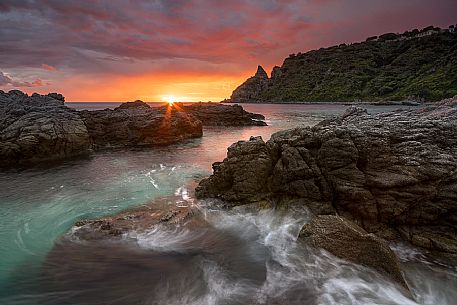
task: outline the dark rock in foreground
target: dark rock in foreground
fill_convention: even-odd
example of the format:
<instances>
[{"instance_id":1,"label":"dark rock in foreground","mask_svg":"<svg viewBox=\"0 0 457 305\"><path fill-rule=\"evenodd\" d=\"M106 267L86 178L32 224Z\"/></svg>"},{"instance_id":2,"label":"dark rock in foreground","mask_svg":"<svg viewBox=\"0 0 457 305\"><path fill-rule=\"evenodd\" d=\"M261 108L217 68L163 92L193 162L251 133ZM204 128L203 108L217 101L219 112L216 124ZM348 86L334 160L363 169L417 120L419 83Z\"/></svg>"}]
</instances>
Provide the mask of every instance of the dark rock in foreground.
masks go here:
<instances>
[{"instance_id":1,"label":"dark rock in foreground","mask_svg":"<svg viewBox=\"0 0 457 305\"><path fill-rule=\"evenodd\" d=\"M300 233L300 238L309 244L317 248L322 248L336 256L354 263L372 268L408 289L408 287L402 274L399 261L395 254L389 247L387 242L373 234L368 233L352 222L340 217L331 215L322 215L316 217L309 223L304 226Z\"/></svg>"},{"instance_id":2,"label":"dark rock in foreground","mask_svg":"<svg viewBox=\"0 0 457 305\"><path fill-rule=\"evenodd\" d=\"M338 214L356 222L366 230L388 239L402 238L418 246L453 255L457 253L457 97L426 108L370 115L358 108L352 107L338 119L326 120L311 128L304 127L278 132L266 143L260 138L252 138L248 141L241 141L229 147L226 160L213 164L214 174L207 179L202 180L196 190L198 198L218 197L232 205L264 202L274 205L298 204L308 207L316 214Z\"/></svg>"}]
</instances>

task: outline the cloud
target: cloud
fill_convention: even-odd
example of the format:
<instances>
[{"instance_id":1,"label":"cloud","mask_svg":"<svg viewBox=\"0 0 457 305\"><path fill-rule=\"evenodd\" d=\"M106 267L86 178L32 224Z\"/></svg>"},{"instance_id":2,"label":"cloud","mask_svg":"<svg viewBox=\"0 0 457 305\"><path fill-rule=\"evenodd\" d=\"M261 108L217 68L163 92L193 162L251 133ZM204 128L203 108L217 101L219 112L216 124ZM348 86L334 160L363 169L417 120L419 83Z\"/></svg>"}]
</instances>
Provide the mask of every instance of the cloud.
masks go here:
<instances>
[{"instance_id":1,"label":"cloud","mask_svg":"<svg viewBox=\"0 0 457 305\"><path fill-rule=\"evenodd\" d=\"M393 0L373 1L351 0L235 0L225 1L203 0L104 0L92 1L68 0L0 0L0 63L2 70L15 75L27 76L24 84L39 86L30 79L30 75L38 79L50 79L58 91L62 83L78 77L87 80L88 91L92 79L102 79L106 82L119 76L163 75L171 71L176 75L211 74L244 77L254 72L258 64L263 64L268 71L273 65L279 65L288 54L343 43L363 40L367 37L393 31L403 31L432 24L443 27L456 22L457 0L415 0L403 1Z\"/></svg>"},{"instance_id":2,"label":"cloud","mask_svg":"<svg viewBox=\"0 0 457 305\"><path fill-rule=\"evenodd\" d=\"M56 71L58 70L54 67L50 65L44 64L41 65L41 66L44 70L51 71Z\"/></svg>"},{"instance_id":3,"label":"cloud","mask_svg":"<svg viewBox=\"0 0 457 305\"><path fill-rule=\"evenodd\" d=\"M26 81L22 81L13 79L9 76L0 71L0 86L5 86L10 85L14 87L40 87L45 85L41 79L37 79L31 82Z\"/></svg>"},{"instance_id":4,"label":"cloud","mask_svg":"<svg viewBox=\"0 0 457 305\"><path fill-rule=\"evenodd\" d=\"M13 80L2 72L0 72L0 86L2 86L10 84L12 81Z\"/></svg>"}]
</instances>

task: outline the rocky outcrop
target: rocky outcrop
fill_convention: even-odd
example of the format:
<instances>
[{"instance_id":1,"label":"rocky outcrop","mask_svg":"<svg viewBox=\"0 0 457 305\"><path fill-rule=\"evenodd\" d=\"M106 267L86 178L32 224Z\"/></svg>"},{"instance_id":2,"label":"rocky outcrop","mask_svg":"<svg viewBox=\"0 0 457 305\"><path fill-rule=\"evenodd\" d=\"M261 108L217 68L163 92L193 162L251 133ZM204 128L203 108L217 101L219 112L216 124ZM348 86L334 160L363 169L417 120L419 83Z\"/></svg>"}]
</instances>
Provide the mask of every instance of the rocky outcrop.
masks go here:
<instances>
[{"instance_id":1,"label":"rocky outcrop","mask_svg":"<svg viewBox=\"0 0 457 305\"><path fill-rule=\"evenodd\" d=\"M158 107L152 107L141 101L127 102L114 109L109 109L93 111L77 111L64 105L65 98L60 94L54 92L47 95L34 94L30 96L19 91L15 90L6 93L0 90L0 167L8 167L49 160L65 159L76 156L90 154L93 150L120 147L139 147L170 144L186 139L202 136L202 125L209 126L266 126L263 115L247 112L239 105L227 105L208 103L200 103L189 105L177 104L172 106Z\"/></svg>"},{"instance_id":2,"label":"rocky outcrop","mask_svg":"<svg viewBox=\"0 0 457 305\"><path fill-rule=\"evenodd\" d=\"M402 274L399 261L395 254L389 247L387 242L373 234L370 234L354 223L338 216L328 215L316 216L310 223L305 224L300 233L299 238L314 247L323 249L340 258L374 269L407 289L409 289Z\"/></svg>"},{"instance_id":3,"label":"rocky outcrop","mask_svg":"<svg viewBox=\"0 0 457 305\"><path fill-rule=\"evenodd\" d=\"M45 95L34 94L30 96L19 91L15 90L6 93L0 90L0 167L8 167L50 160L64 159L76 156L89 154L95 149L115 147L124 147L167 144L173 143L187 138L200 137L202 133L202 125L200 121L190 114L183 112L174 113L172 116L157 108L152 108L140 101L125 103L113 110L89 111L77 111L64 105L64 97L56 93Z\"/></svg>"},{"instance_id":4,"label":"rocky outcrop","mask_svg":"<svg viewBox=\"0 0 457 305\"><path fill-rule=\"evenodd\" d=\"M204 126L266 126L268 125L264 122L265 118L262 114L251 113L246 111L239 105L224 105L217 103L195 103L188 105L182 105L182 109L186 112L191 114L200 120Z\"/></svg>"},{"instance_id":5,"label":"rocky outcrop","mask_svg":"<svg viewBox=\"0 0 457 305\"><path fill-rule=\"evenodd\" d=\"M6 93L0 90L0 166L14 166L20 163L67 158L78 155L88 154L91 150L91 140L87 128L77 111L64 106L64 99L62 95L55 93L44 95L34 94L30 96L16 90Z\"/></svg>"},{"instance_id":6,"label":"rocky outcrop","mask_svg":"<svg viewBox=\"0 0 457 305\"><path fill-rule=\"evenodd\" d=\"M116 147L133 147L170 144L175 143L184 139L193 138L202 136L202 123L193 116L185 112L180 112L166 113L160 109L156 108L152 108L147 104L141 101L136 101L123 104L113 110L109 109L94 111L81 111L80 115L86 125L95 149L102 149Z\"/></svg>"},{"instance_id":7,"label":"rocky outcrop","mask_svg":"<svg viewBox=\"0 0 457 305\"><path fill-rule=\"evenodd\" d=\"M242 84L234 90L228 102L239 103L260 102L260 97L264 90L267 88L269 80L268 76L264 69L259 65L256 74L248 79Z\"/></svg>"},{"instance_id":8,"label":"rocky outcrop","mask_svg":"<svg viewBox=\"0 0 457 305\"><path fill-rule=\"evenodd\" d=\"M266 144L261 138L252 138L248 141L241 141L229 147L226 160L213 164L213 175L201 181L195 192L199 198L219 198L231 205L265 202L274 205L304 205L316 214L338 214L354 221L366 230L388 239L402 238L418 246L450 254L457 255L457 98L441 101L431 107L370 115L358 108L351 108L339 118L324 121L313 127L302 127L275 133Z\"/></svg>"}]
</instances>

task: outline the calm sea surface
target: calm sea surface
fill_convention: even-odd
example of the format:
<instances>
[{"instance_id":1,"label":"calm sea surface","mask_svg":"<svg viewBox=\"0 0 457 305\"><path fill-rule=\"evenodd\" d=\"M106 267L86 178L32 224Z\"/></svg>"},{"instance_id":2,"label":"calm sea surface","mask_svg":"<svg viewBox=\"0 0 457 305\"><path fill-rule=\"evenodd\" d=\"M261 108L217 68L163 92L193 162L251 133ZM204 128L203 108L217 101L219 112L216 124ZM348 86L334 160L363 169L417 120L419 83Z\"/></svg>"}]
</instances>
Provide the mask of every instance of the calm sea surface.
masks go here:
<instances>
[{"instance_id":1,"label":"calm sea surface","mask_svg":"<svg viewBox=\"0 0 457 305\"><path fill-rule=\"evenodd\" d=\"M154 230L147 234L126 237L126 245L88 245L75 242L65 247L71 250L49 254L57 240L79 220L113 215L129 207L140 205L164 196L175 195L187 197L186 186L211 173L211 163L224 159L228 146L234 142L260 135L266 140L276 131L301 125L312 126L323 119L340 114L348 106L327 104L311 105L262 105L248 104L242 106L248 111L264 114L269 127L220 128L205 128L203 137L168 146L145 150L119 150L97 153L88 158L62 162L51 168L42 166L26 170L12 170L0 173L0 304L248 304L457 304L457 267L430 262L417 250L404 245L396 245L395 249L401 256L405 272L417 301L409 300L392 284L374 273L297 244L295 240L301 226L309 219L304 213L279 214L269 211L255 214L219 212L209 213L207 217L211 230L205 232ZM67 103L71 108L92 110L116 107L121 103ZM371 113L393 110L399 106L366 106ZM54 282L58 273L59 284Z\"/></svg>"}]
</instances>

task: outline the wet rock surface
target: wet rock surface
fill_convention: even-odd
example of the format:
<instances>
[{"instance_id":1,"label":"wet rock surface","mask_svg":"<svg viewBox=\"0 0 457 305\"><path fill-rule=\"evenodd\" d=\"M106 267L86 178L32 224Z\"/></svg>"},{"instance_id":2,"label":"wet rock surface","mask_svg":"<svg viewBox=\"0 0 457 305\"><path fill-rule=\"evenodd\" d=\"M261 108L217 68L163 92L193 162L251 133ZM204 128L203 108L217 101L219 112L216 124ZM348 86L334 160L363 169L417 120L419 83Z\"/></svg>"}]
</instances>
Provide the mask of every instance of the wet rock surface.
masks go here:
<instances>
[{"instance_id":1,"label":"wet rock surface","mask_svg":"<svg viewBox=\"0 0 457 305\"><path fill-rule=\"evenodd\" d=\"M43 290L47 292L44 304L125 304L126 298L129 304L167 304L176 299L179 305L182 298L187 305L186 299L203 299L212 292L213 282L220 280L217 276L222 272L235 281L244 281L250 285L260 285L265 281L267 272L264 262L266 256L264 247L260 245L256 248L260 259L246 255L248 244L241 238L211 225L190 201L177 205L181 201L180 197L171 196L157 199L144 206L127 210L115 216L92 220L83 220L76 223L72 231L58 239L43 265L40 280ZM77 291L77 293L66 293L69 291ZM244 295L242 301L249 297Z\"/></svg>"},{"instance_id":2,"label":"wet rock surface","mask_svg":"<svg viewBox=\"0 0 457 305\"><path fill-rule=\"evenodd\" d=\"M133 231L138 232L142 232L153 229L155 226L164 225L178 226L182 225L188 221L193 221L197 222L197 217L192 217L198 214L198 210L191 205L177 206L174 203L177 199L173 197L165 197L167 198L157 199L152 203L136 208L127 210L114 216L92 220L82 220L77 222L74 227L73 236L82 240L97 240L119 238L123 235ZM173 204L169 204L170 200Z\"/></svg>"},{"instance_id":3,"label":"wet rock surface","mask_svg":"<svg viewBox=\"0 0 457 305\"><path fill-rule=\"evenodd\" d=\"M338 216L328 215L321 215L316 217L309 223L305 224L300 233L299 237L308 244L318 248L322 248L336 256L354 263L375 269L380 273L396 282L408 290L408 287L402 274L399 261L394 253L389 247L387 242L373 234L370 234L354 223Z\"/></svg>"},{"instance_id":4,"label":"wet rock surface","mask_svg":"<svg viewBox=\"0 0 457 305\"><path fill-rule=\"evenodd\" d=\"M316 214L338 214L355 222L366 230L386 239L402 238L417 246L453 255L457 254L457 98L442 101L429 107L413 110L401 110L371 115L358 108L351 108L337 119L326 120L311 128L303 127L278 132L266 143L260 138L253 137L248 141L241 141L229 147L226 160L213 164L214 173L209 178L202 180L196 190L198 198L219 198L232 205L265 202L275 205L301 204Z\"/></svg>"}]
</instances>

